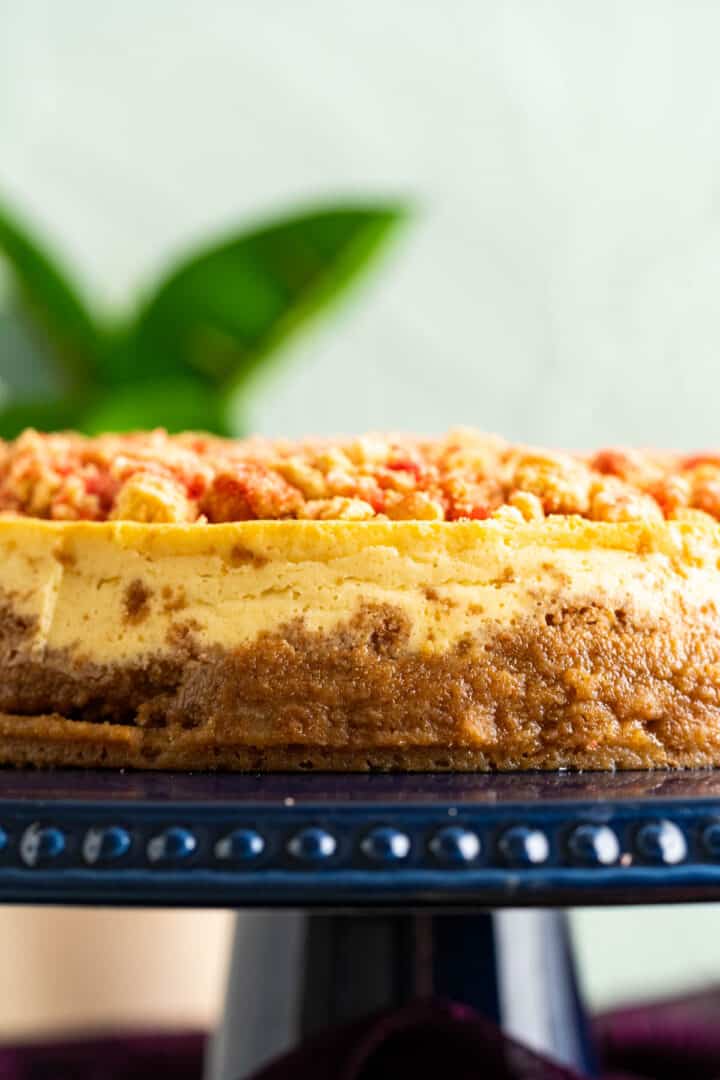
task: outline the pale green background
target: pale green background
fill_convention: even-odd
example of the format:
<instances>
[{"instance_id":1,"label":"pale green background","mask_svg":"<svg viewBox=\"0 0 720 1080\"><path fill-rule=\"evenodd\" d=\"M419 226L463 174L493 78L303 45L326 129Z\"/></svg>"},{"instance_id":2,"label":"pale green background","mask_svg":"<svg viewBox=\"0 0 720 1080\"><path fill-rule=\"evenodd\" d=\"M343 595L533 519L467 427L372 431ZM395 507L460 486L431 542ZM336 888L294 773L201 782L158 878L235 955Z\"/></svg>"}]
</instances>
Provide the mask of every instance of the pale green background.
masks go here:
<instances>
[{"instance_id":1,"label":"pale green background","mask_svg":"<svg viewBox=\"0 0 720 1080\"><path fill-rule=\"evenodd\" d=\"M431 430L468 422L521 438L576 445L630 441L692 446L717 442L720 233L720 6L707 0L605 0L407 0L284 0L105 0L0 0L0 186L46 226L105 304L122 304L176 249L232 221L317 196L359 192L410 196L418 205L419 222L353 308L295 352L292 365L264 388L252 406L253 424L263 431L294 433L390 426ZM716 978L720 970L720 914L712 908L584 913L576 919L591 997L598 1003Z\"/></svg>"}]
</instances>

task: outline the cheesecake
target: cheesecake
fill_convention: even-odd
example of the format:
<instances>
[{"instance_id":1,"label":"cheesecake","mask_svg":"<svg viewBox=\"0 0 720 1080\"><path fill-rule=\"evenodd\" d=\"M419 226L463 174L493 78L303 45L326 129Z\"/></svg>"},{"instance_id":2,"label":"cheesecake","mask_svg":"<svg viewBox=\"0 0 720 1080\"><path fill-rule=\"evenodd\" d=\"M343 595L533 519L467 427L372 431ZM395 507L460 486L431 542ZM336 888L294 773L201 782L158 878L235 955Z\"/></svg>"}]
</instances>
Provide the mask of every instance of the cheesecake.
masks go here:
<instances>
[{"instance_id":1,"label":"cheesecake","mask_svg":"<svg viewBox=\"0 0 720 1080\"><path fill-rule=\"evenodd\" d=\"M89 438L72 433L44 435L31 430L0 446L0 763L200 770L445 770L596 769L708 766L720 761L720 455L625 450L573 453L525 447L463 428L438 438L375 434L354 439L226 440L195 433L171 436L161 431Z\"/></svg>"}]
</instances>

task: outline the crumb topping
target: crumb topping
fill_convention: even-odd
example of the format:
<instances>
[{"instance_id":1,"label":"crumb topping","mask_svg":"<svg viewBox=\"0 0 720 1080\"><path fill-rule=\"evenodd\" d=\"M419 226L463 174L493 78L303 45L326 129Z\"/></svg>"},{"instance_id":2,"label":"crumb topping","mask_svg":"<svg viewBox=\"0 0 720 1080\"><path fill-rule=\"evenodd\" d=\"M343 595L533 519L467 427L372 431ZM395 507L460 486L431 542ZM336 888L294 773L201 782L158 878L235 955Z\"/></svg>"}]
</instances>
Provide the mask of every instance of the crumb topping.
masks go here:
<instances>
[{"instance_id":1,"label":"crumb topping","mask_svg":"<svg viewBox=\"0 0 720 1080\"><path fill-rule=\"evenodd\" d=\"M588 455L520 446L466 428L439 437L375 434L356 438L289 440L250 439L231 440L193 433L171 436L161 431L89 438L73 433L45 434L29 429L13 441L0 443L0 512L57 520L123 520L143 522L222 522L261 519L367 520L374 519L431 521L498 518L516 522L539 520L549 515L578 515L594 521L659 521L669 518L720 519L720 453L688 454L608 448Z\"/></svg>"}]
</instances>

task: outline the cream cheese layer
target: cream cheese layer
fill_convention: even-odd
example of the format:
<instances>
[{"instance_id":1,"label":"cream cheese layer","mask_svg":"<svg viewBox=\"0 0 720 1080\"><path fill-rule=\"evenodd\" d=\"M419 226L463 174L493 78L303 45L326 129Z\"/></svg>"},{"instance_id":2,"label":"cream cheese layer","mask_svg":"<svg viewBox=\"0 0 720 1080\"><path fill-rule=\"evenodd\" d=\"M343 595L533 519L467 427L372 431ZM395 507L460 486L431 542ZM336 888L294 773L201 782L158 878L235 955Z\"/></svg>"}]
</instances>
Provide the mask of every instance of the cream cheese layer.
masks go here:
<instances>
[{"instance_id":1,"label":"cream cheese layer","mask_svg":"<svg viewBox=\"0 0 720 1080\"><path fill-rule=\"evenodd\" d=\"M497 521L433 522L252 521L213 525L147 524L103 522L50 522L21 517L0 518L0 589L15 614L28 618L33 654L40 658L49 650L63 650L87 662L120 663L173 649L173 634L186 627L201 644L234 648L300 618L308 629L330 632L367 605L386 605L407 615L411 629L410 647L426 654L446 651L467 635L479 636L527 620L543 620L553 605L593 603L623 609L634 616L660 619L671 610L720 610L720 526L682 522L605 524L567 516L524 525Z\"/></svg>"}]
</instances>

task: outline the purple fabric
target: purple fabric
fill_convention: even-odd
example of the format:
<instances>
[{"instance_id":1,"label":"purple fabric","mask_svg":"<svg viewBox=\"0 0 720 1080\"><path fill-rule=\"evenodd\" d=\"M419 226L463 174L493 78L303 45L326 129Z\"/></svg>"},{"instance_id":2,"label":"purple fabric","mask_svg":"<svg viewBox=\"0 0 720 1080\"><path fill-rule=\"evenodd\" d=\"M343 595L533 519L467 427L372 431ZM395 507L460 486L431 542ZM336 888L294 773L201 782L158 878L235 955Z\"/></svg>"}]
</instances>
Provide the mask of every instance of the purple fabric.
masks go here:
<instances>
[{"instance_id":1,"label":"purple fabric","mask_svg":"<svg viewBox=\"0 0 720 1080\"><path fill-rule=\"evenodd\" d=\"M386 1080L409 1077L414 1080L501 1080L578 1080L574 1072L547 1062L502 1035L498 1028L465 1006L434 1001L414 1003L395 1012L384 1014L325 1033L258 1072L252 1080Z\"/></svg>"},{"instance_id":2,"label":"purple fabric","mask_svg":"<svg viewBox=\"0 0 720 1080\"><path fill-rule=\"evenodd\" d=\"M496 1027L464 1006L434 1001L421 1001L394 1012L379 1015L320 1035L260 1070L252 1080L397 1080L406 1077L421 1080L582 1080L575 1073L548 1061L502 1036ZM595 1029L604 1069L602 1080L718 1080L720 1076L720 990L678 1000L616 1010L597 1019ZM0 1047L0 1080L182 1080L201 1080L204 1043L202 1033L130 1035Z\"/></svg>"},{"instance_id":3,"label":"purple fabric","mask_svg":"<svg viewBox=\"0 0 720 1080\"><path fill-rule=\"evenodd\" d=\"M680 1080L717 1080L720 1076L720 989L679 999L619 1009L597 1018L595 1026L605 1068L626 1074L634 1080Z\"/></svg>"},{"instance_id":4,"label":"purple fabric","mask_svg":"<svg viewBox=\"0 0 720 1080\"><path fill-rule=\"evenodd\" d=\"M204 1038L200 1033L184 1032L180 1034L136 1034L66 1040L62 1042L31 1043L0 1047L0 1080L158 1080L162 1077L171 1080L201 1080Z\"/></svg>"}]
</instances>

